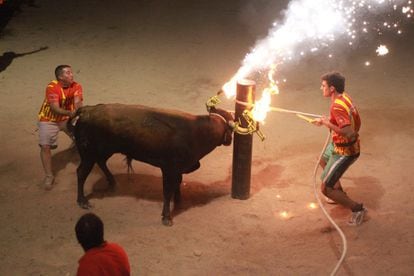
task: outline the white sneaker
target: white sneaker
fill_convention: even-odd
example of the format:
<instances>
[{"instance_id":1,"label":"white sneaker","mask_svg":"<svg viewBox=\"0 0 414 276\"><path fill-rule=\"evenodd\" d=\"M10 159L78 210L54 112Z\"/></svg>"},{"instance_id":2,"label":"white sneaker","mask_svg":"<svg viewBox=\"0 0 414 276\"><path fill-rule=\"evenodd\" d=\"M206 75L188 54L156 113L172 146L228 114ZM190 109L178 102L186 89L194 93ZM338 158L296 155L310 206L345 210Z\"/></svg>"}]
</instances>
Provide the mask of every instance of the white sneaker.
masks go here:
<instances>
[{"instance_id":1,"label":"white sneaker","mask_svg":"<svg viewBox=\"0 0 414 276\"><path fill-rule=\"evenodd\" d=\"M53 188L54 180L54 176L52 175L47 175L44 180L43 183L43 188L46 190L51 190Z\"/></svg>"},{"instance_id":2,"label":"white sneaker","mask_svg":"<svg viewBox=\"0 0 414 276\"><path fill-rule=\"evenodd\" d=\"M368 211L367 208L363 207L362 210L354 212L352 212L352 215L349 221L348 222L349 225L353 226L357 226L361 224L362 224L363 221L365 216Z\"/></svg>"}]
</instances>

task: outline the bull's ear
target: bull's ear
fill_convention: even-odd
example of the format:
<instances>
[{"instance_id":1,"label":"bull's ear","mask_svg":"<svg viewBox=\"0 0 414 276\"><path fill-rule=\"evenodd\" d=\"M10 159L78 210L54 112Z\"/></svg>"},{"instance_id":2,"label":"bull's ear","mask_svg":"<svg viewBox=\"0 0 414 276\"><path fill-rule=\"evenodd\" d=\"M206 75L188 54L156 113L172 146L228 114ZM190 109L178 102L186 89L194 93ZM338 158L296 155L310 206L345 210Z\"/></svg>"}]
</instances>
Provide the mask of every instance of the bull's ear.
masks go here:
<instances>
[{"instance_id":1,"label":"bull's ear","mask_svg":"<svg viewBox=\"0 0 414 276\"><path fill-rule=\"evenodd\" d=\"M217 110L215 106L208 106L207 109L209 113L217 113Z\"/></svg>"},{"instance_id":2,"label":"bull's ear","mask_svg":"<svg viewBox=\"0 0 414 276\"><path fill-rule=\"evenodd\" d=\"M224 139L222 144L226 146L227 146L231 145L233 136L233 132L228 130L227 130L224 135Z\"/></svg>"}]
</instances>

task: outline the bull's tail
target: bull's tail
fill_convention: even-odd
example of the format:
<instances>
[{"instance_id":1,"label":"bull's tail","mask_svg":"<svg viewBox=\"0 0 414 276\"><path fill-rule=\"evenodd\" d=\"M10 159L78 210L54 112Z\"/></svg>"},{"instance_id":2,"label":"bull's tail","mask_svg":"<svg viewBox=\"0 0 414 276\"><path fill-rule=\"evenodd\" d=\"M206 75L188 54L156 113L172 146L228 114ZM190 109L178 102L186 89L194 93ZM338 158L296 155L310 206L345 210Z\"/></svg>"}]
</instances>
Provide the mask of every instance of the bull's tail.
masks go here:
<instances>
[{"instance_id":1,"label":"bull's tail","mask_svg":"<svg viewBox=\"0 0 414 276\"><path fill-rule=\"evenodd\" d=\"M132 162L133 158L129 156L126 156L125 161L126 159L127 167L127 171L128 175L132 173L134 173L133 167L132 166Z\"/></svg>"}]
</instances>

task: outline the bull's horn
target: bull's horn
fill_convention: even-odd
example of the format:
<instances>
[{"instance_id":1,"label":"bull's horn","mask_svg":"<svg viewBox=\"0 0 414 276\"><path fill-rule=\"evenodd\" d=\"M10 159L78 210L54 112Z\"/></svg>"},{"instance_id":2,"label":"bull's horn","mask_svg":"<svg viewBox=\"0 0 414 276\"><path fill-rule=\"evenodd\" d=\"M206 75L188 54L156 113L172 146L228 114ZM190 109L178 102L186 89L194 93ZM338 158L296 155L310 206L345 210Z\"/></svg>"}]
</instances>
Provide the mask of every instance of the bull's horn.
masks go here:
<instances>
[{"instance_id":1,"label":"bull's horn","mask_svg":"<svg viewBox=\"0 0 414 276\"><path fill-rule=\"evenodd\" d=\"M236 123L232 120L227 122L229 123L228 124L230 128L231 128L234 132L237 127Z\"/></svg>"},{"instance_id":2,"label":"bull's horn","mask_svg":"<svg viewBox=\"0 0 414 276\"><path fill-rule=\"evenodd\" d=\"M248 128L241 127L239 123L238 122L230 121L228 123L229 125L233 130L235 132L242 135L250 135L254 133L256 133L263 142L265 140L265 136L263 134L258 128L254 128L250 127Z\"/></svg>"},{"instance_id":3,"label":"bull's horn","mask_svg":"<svg viewBox=\"0 0 414 276\"><path fill-rule=\"evenodd\" d=\"M71 119L70 124L71 122L72 126L75 126L79 118L79 115L75 116L75 117Z\"/></svg>"}]
</instances>

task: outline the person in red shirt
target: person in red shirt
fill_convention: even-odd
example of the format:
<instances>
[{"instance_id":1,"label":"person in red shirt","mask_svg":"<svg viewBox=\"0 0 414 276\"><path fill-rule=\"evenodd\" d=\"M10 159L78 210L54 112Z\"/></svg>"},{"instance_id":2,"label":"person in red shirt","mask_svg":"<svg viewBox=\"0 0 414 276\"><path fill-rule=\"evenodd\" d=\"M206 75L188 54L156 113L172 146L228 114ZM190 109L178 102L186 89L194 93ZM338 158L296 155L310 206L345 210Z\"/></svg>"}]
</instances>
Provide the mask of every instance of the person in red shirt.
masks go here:
<instances>
[{"instance_id":1,"label":"person in red shirt","mask_svg":"<svg viewBox=\"0 0 414 276\"><path fill-rule=\"evenodd\" d=\"M338 72L326 73L321 78L322 81L321 88L324 97L329 97L331 101L329 117L323 117L315 120L314 124L319 126L324 125L331 131L332 136L332 140L326 149L321 160L320 164L324 169L321 177L322 181L321 189L323 194L335 203L338 203L348 208L353 212L349 224L352 225L359 225L362 223L367 210L362 203L358 203L352 200L343 190L339 180L345 172L358 158L360 154L360 146L359 131L361 124L361 120L358 111L349 95L344 92L345 84L345 78Z\"/></svg>"},{"instance_id":2,"label":"person in red shirt","mask_svg":"<svg viewBox=\"0 0 414 276\"><path fill-rule=\"evenodd\" d=\"M43 184L45 189L49 190L53 187L54 179L52 167L51 149L55 149L57 145L58 132L63 131L72 138L66 127L67 121L70 117L73 117L77 109L82 106L83 96L82 86L74 81L72 69L70 65L60 65L56 67L55 72L56 80L51 81L47 86L44 100L40 109L38 116L39 120L38 124L40 153L42 163L45 174L46 175Z\"/></svg>"},{"instance_id":3,"label":"person in red shirt","mask_svg":"<svg viewBox=\"0 0 414 276\"><path fill-rule=\"evenodd\" d=\"M111 243L104 240L104 226L102 220L96 215L92 213L88 213L80 217L80 218L76 224L75 229L77 240L81 245L85 252L85 254L80 258L77 272L77 276L128 276L131 274L129 261L126 253L122 247L115 243Z\"/></svg>"}]
</instances>

